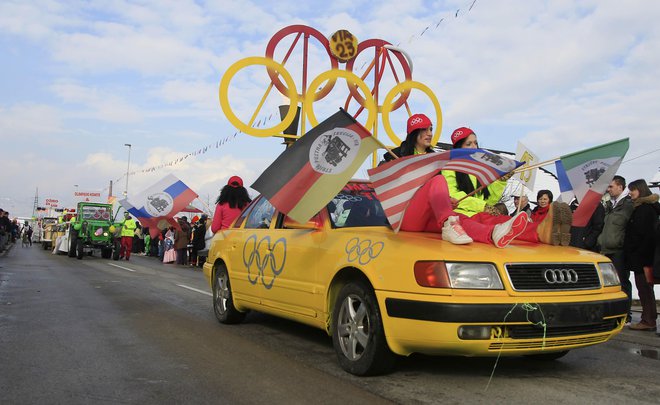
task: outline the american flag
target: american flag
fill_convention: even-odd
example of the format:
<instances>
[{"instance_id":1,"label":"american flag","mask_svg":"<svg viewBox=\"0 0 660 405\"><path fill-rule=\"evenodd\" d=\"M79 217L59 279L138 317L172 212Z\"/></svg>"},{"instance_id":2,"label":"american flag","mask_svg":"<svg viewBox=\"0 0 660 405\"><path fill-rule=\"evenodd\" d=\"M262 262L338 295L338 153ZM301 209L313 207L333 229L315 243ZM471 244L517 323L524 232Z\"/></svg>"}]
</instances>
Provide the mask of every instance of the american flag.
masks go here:
<instances>
[{"instance_id":1,"label":"american flag","mask_svg":"<svg viewBox=\"0 0 660 405\"><path fill-rule=\"evenodd\" d=\"M399 231L402 219L410 200L418 189L441 170L452 170L467 173L475 176L482 185L488 185L523 164L514 160L480 149L458 149L437 153L432 153L421 155L413 155L391 161L368 171L370 179L387 217L395 232Z\"/></svg>"}]
</instances>

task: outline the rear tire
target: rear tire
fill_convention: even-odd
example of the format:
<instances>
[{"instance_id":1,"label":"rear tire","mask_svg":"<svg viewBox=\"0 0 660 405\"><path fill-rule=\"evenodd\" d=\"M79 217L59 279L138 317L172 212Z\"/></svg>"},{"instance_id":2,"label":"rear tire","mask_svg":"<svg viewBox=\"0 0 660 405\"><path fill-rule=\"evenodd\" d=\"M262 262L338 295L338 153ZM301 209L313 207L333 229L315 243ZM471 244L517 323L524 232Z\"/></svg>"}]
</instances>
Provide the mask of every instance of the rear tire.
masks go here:
<instances>
[{"instance_id":1,"label":"rear tire","mask_svg":"<svg viewBox=\"0 0 660 405\"><path fill-rule=\"evenodd\" d=\"M72 257L71 258L76 256L76 243L78 238L77 237L77 231L72 230L71 228L69 235L68 256L68 257Z\"/></svg>"},{"instance_id":2,"label":"rear tire","mask_svg":"<svg viewBox=\"0 0 660 405\"><path fill-rule=\"evenodd\" d=\"M84 253L83 240L80 238L78 238L76 242L76 251L77 255L76 255L78 260L82 260L83 258Z\"/></svg>"},{"instance_id":3,"label":"rear tire","mask_svg":"<svg viewBox=\"0 0 660 405\"><path fill-rule=\"evenodd\" d=\"M234 306L230 280L225 266L220 264L216 267L214 283L213 284L213 304L215 316L220 323L227 324L236 324L242 322L247 313L238 311Z\"/></svg>"},{"instance_id":4,"label":"rear tire","mask_svg":"<svg viewBox=\"0 0 660 405\"><path fill-rule=\"evenodd\" d=\"M384 334L381 316L376 298L370 286L360 281L354 281L344 286L341 290L334 305L332 317L332 335L333 343L340 365L345 371L358 376L376 375L386 373L392 369L396 361L396 356L389 348Z\"/></svg>"}]
</instances>

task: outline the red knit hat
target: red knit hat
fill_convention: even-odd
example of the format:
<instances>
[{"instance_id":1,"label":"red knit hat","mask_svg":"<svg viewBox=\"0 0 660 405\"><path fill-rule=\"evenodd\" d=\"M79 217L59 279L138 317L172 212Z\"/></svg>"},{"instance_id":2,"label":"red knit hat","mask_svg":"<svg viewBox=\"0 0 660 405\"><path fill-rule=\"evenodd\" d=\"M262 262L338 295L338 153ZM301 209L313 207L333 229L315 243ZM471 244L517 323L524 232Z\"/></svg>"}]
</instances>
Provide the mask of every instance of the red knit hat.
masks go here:
<instances>
[{"instance_id":1,"label":"red knit hat","mask_svg":"<svg viewBox=\"0 0 660 405\"><path fill-rule=\"evenodd\" d=\"M228 185L235 188L242 187L243 185L243 180L238 176L231 176L228 181Z\"/></svg>"},{"instance_id":2,"label":"red knit hat","mask_svg":"<svg viewBox=\"0 0 660 405\"><path fill-rule=\"evenodd\" d=\"M454 131L451 136L451 140L453 145L456 145L459 141L468 137L469 135L474 134L474 131L469 128L465 127L461 127L454 130Z\"/></svg>"},{"instance_id":3,"label":"red knit hat","mask_svg":"<svg viewBox=\"0 0 660 405\"><path fill-rule=\"evenodd\" d=\"M415 114L408 118L407 125L407 134L409 134L415 130L422 128L428 128L432 126L432 122L426 115L422 114Z\"/></svg>"}]
</instances>

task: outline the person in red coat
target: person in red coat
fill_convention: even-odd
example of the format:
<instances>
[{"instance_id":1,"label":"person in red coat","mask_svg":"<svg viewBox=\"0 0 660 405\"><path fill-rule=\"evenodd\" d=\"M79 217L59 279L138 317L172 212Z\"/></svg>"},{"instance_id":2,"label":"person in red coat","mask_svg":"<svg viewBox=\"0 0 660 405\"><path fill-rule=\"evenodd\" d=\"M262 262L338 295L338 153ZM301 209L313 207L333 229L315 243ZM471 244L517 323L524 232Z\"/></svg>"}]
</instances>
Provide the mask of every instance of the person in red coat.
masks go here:
<instances>
[{"instance_id":1,"label":"person in red coat","mask_svg":"<svg viewBox=\"0 0 660 405\"><path fill-rule=\"evenodd\" d=\"M537 206L532 210L531 215L531 222L539 223L543 221L547 215L550 207L550 205L553 201L553 193L549 190L540 190L537 194Z\"/></svg>"},{"instance_id":2,"label":"person in red coat","mask_svg":"<svg viewBox=\"0 0 660 405\"><path fill-rule=\"evenodd\" d=\"M217 200L211 228L212 232L215 233L220 230L228 228L234 220L251 201L247 191L243 186L243 180L237 176L232 176L229 180L227 184L223 187Z\"/></svg>"}]
</instances>

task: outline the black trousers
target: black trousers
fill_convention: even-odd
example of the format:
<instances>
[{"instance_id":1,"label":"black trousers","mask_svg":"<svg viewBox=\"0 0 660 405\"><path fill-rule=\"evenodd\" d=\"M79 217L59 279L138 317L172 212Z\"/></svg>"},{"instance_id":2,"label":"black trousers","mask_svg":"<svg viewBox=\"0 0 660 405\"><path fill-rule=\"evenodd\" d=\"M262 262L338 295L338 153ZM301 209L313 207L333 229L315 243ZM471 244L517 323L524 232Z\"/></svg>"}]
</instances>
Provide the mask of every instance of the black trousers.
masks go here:
<instances>
[{"instance_id":1,"label":"black trousers","mask_svg":"<svg viewBox=\"0 0 660 405\"><path fill-rule=\"evenodd\" d=\"M628 304L630 308L632 301L632 284L630 280L630 271L625 269L624 262L624 255L622 251L611 254L605 254L612 262L617 271L619 278L621 282L621 287L623 291L628 297ZM629 316L631 313L629 310Z\"/></svg>"}]
</instances>

